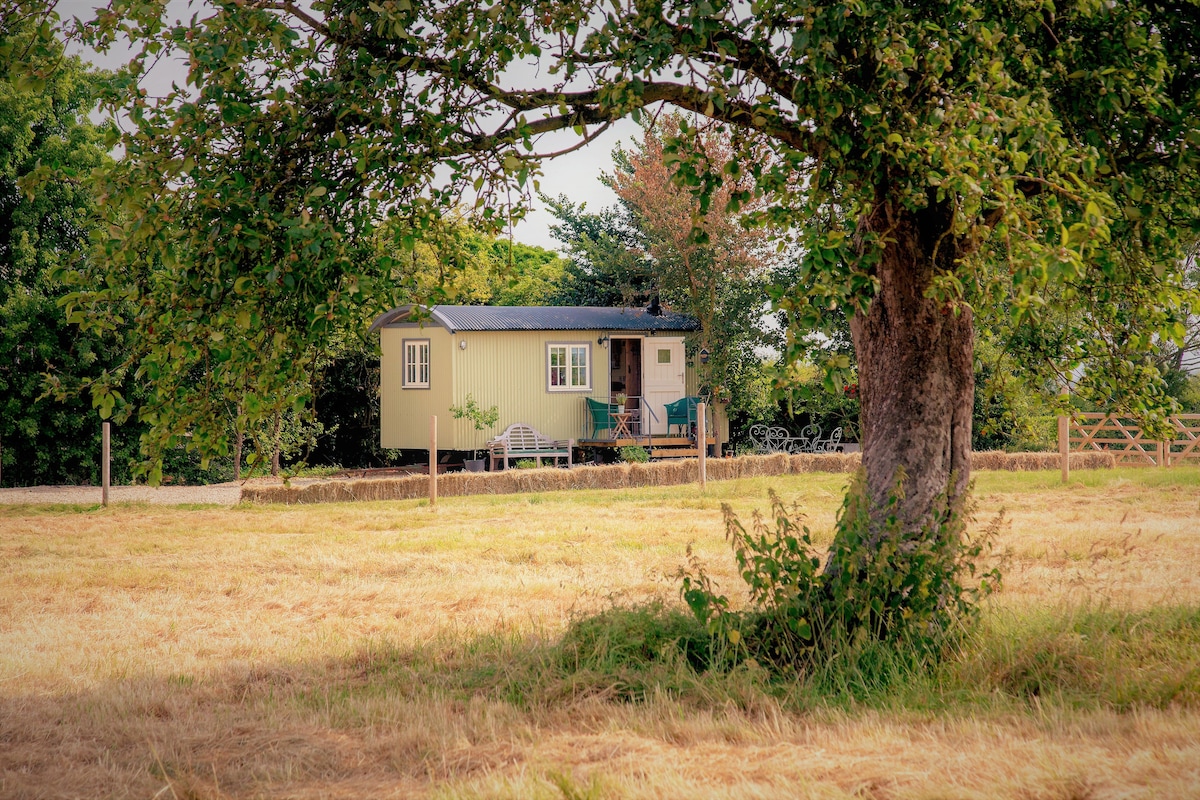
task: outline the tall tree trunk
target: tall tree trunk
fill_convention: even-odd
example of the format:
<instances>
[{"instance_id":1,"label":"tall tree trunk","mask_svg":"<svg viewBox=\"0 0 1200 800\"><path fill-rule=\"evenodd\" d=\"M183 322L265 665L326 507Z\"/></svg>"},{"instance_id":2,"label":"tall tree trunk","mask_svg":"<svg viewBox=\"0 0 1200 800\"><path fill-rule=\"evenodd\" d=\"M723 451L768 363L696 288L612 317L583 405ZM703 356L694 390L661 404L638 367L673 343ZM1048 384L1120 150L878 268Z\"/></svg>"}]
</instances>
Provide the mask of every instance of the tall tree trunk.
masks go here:
<instances>
[{"instance_id":1,"label":"tall tree trunk","mask_svg":"<svg viewBox=\"0 0 1200 800\"><path fill-rule=\"evenodd\" d=\"M233 465L234 469L234 481L241 481L242 462L244 443L244 433L239 426L235 432L234 443Z\"/></svg>"},{"instance_id":2,"label":"tall tree trunk","mask_svg":"<svg viewBox=\"0 0 1200 800\"><path fill-rule=\"evenodd\" d=\"M954 235L941 236L949 227L949 210L931 203L930 210L897 213L889 218L885 235L888 241L877 266L878 290L866 314L853 316L850 325L858 363L861 404L862 445L873 528L878 529L899 468L904 470L903 498L896 510L906 535L916 535L936 510L937 497L944 492L952 502L963 494L969 482L973 396L973 322L970 308L960 303L957 308L925 296L937 271L951 270L958 254Z\"/></svg>"},{"instance_id":3,"label":"tall tree trunk","mask_svg":"<svg viewBox=\"0 0 1200 800\"><path fill-rule=\"evenodd\" d=\"M277 410L272 435L272 449L270 474L274 477L278 477L280 472L281 438L280 436L281 432L282 414Z\"/></svg>"}]
</instances>

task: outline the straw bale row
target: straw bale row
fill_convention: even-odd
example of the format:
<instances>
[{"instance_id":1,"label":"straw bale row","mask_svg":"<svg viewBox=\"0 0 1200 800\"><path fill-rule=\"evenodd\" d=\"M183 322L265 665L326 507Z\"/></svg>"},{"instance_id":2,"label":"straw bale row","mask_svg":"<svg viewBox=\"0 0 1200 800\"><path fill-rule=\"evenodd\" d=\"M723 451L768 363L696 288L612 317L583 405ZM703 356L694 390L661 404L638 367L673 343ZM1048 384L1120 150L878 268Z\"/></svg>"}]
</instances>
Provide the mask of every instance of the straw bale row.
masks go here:
<instances>
[{"instance_id":1,"label":"straw bale row","mask_svg":"<svg viewBox=\"0 0 1200 800\"><path fill-rule=\"evenodd\" d=\"M579 467L568 470L554 468L518 469L489 473L451 472L438 478L438 494L442 496L531 493L576 489L615 489L688 484L699 479L696 459L674 459L669 461ZM303 486L273 485L244 487L242 494L243 502L300 504L328 502L420 499L428 496L428 476L418 475L396 478L322 481ZM710 481L819 472L847 473L856 470L861 464L860 454L788 454L754 455L707 460L707 476ZM1018 453L986 452L973 455L974 469L1019 471L1059 469L1060 465L1058 453ZM1071 454L1071 469L1111 468L1116 465L1111 453Z\"/></svg>"},{"instance_id":2,"label":"straw bale row","mask_svg":"<svg viewBox=\"0 0 1200 800\"><path fill-rule=\"evenodd\" d=\"M973 452L972 459L972 470L1020 471L1057 470L1061 468L1061 458L1058 452L1044 452L1010 453L998 451ZM1069 454L1069 467L1073 470L1098 469L1110 469L1116 466L1115 455L1107 452L1077 452Z\"/></svg>"}]
</instances>

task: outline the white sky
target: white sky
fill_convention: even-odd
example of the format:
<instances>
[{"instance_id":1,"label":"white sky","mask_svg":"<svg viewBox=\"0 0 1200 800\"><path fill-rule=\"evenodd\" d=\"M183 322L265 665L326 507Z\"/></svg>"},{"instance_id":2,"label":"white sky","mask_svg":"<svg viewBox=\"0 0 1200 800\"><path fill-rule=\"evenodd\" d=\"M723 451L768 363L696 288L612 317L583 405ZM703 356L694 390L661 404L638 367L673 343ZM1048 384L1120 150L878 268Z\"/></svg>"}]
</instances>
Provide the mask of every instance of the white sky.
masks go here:
<instances>
[{"instance_id":1,"label":"white sky","mask_svg":"<svg viewBox=\"0 0 1200 800\"><path fill-rule=\"evenodd\" d=\"M598 211L617 202L615 194L600 182L600 174L612 170L611 152L618 143L629 143L641 129L627 118L619 122L584 148L544 164L540 185L540 191L553 198L564 194L574 203L585 203L590 211ZM514 238L520 242L555 250L560 246L551 236L549 229L556 220L535 198L533 207L524 220L514 228ZM183 64L162 61L144 76L141 84L150 96L166 94L173 82L183 84L187 70ZM56 9L64 21L75 17L90 20L98 3L94 0L57 0ZM69 48L100 68L116 68L130 59L130 50L118 51L114 49L103 55L76 47ZM195 9L185 0L172 0L168 9L171 17L190 18ZM550 151L571 145L575 140L569 132L563 132L559 144L550 138L544 139L544 149Z\"/></svg>"}]
</instances>

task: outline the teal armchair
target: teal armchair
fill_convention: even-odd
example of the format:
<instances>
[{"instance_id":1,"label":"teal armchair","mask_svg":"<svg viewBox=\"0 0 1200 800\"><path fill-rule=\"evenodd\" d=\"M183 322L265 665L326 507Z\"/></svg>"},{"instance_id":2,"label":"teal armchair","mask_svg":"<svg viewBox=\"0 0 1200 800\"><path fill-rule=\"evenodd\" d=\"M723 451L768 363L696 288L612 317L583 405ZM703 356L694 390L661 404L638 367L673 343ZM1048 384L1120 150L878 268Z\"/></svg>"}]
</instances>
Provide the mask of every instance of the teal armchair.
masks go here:
<instances>
[{"instance_id":1,"label":"teal armchair","mask_svg":"<svg viewBox=\"0 0 1200 800\"><path fill-rule=\"evenodd\" d=\"M615 407L607 403L584 397L587 406L592 427L592 438L598 438L599 432L613 429L614 425L613 412Z\"/></svg>"},{"instance_id":2,"label":"teal armchair","mask_svg":"<svg viewBox=\"0 0 1200 800\"><path fill-rule=\"evenodd\" d=\"M688 396L672 403L666 404L668 432L673 425L680 425L684 435L690 435L693 426L697 420L697 406L703 399L696 396Z\"/></svg>"}]
</instances>

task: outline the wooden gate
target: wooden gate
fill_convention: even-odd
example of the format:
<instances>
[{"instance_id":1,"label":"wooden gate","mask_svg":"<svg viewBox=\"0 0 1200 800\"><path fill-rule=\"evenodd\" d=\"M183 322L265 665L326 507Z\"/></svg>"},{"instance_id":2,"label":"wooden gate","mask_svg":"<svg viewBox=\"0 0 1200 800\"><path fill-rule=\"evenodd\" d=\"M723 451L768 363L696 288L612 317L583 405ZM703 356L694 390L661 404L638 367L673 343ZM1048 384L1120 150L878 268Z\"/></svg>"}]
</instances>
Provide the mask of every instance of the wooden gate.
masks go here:
<instances>
[{"instance_id":1,"label":"wooden gate","mask_svg":"<svg viewBox=\"0 0 1200 800\"><path fill-rule=\"evenodd\" d=\"M1060 425L1060 451L1064 453L1075 452L1106 452L1113 455L1117 466L1169 466L1173 464L1200 463L1200 414L1182 414L1169 417L1169 421L1175 431L1174 438L1166 441L1157 441L1146 438L1141 428L1132 419L1101 413L1079 412L1070 417L1069 425ZM1066 428L1066 440L1062 442L1063 428Z\"/></svg>"},{"instance_id":2,"label":"wooden gate","mask_svg":"<svg viewBox=\"0 0 1200 800\"><path fill-rule=\"evenodd\" d=\"M1173 416L1170 419L1175 429L1175 437L1166 443L1165 459L1167 466L1191 463L1200 464L1200 414L1182 414Z\"/></svg>"}]
</instances>

